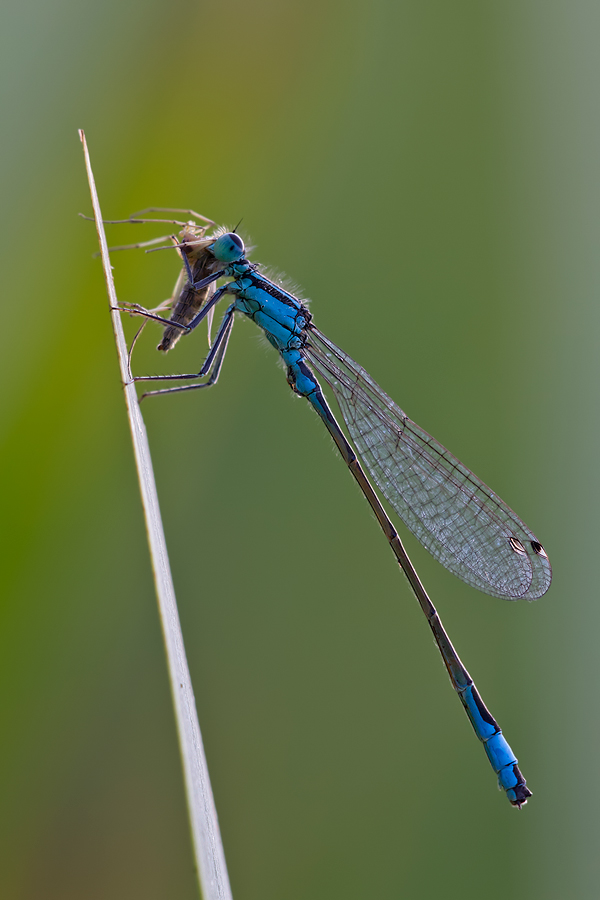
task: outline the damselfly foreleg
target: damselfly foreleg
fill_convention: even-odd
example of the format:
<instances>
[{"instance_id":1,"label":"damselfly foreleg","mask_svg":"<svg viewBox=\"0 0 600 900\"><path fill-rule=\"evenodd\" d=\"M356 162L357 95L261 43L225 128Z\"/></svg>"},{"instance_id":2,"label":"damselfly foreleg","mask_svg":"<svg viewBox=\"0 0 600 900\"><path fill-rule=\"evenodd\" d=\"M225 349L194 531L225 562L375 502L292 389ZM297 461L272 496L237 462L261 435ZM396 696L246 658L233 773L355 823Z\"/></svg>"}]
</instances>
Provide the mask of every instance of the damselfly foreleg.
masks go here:
<instances>
[{"instance_id":1,"label":"damselfly foreleg","mask_svg":"<svg viewBox=\"0 0 600 900\"><path fill-rule=\"evenodd\" d=\"M226 312L210 352L199 373L186 375L142 376L133 377L133 381L164 381L199 378L209 373L208 381L202 383L182 385L155 391L146 392L140 396L140 401L146 397L192 390L208 387L217 383L229 341L233 325L235 310L233 304Z\"/></svg>"}]
</instances>

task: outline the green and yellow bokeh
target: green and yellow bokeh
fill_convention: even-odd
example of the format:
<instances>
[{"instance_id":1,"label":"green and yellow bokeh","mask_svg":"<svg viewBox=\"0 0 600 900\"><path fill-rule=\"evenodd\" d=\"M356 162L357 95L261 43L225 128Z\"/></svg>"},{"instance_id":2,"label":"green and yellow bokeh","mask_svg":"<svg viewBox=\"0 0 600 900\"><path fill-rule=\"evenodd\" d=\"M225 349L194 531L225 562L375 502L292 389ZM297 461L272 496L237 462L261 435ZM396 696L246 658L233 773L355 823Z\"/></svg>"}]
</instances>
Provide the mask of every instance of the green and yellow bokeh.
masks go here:
<instances>
[{"instance_id":1,"label":"green and yellow bokeh","mask_svg":"<svg viewBox=\"0 0 600 900\"><path fill-rule=\"evenodd\" d=\"M321 329L360 362L413 419L435 435L515 508L545 544L555 569L550 594L533 604L506 603L478 594L448 574L408 537L406 543L459 652L516 752L534 797L520 814L496 791L493 774L452 690L421 614L359 492L309 406L293 397L272 351L249 321L237 322L219 386L145 404L172 567L235 900L596 899L598 879L599 716L598 681L598 400L600 165L598 8L583 2L475 2L239 0L220 5L197 0L9 1L2 12L3 128L1 247L3 276L2 533L0 897L7 900L193 900L196 888L165 664L128 431L94 229L76 215L91 210L77 128L85 128L104 214L119 218L148 205L192 207L224 224L240 226L255 259L299 285ZM178 271L174 255L130 253L113 258L119 299L153 306L168 295ZM139 371L190 371L206 355L205 335L196 333L164 359L154 351L158 330L149 327L135 363ZM112 243L153 237L162 231L113 226Z\"/></svg>"}]
</instances>

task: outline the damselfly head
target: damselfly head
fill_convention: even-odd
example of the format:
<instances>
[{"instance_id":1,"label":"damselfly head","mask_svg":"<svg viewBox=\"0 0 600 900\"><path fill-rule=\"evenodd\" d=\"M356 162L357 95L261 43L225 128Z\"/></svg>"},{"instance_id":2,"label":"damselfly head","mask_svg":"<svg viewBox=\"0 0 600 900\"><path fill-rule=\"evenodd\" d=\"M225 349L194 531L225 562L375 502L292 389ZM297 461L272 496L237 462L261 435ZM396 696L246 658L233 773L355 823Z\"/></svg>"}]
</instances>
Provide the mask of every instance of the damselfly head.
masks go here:
<instances>
[{"instance_id":1,"label":"damselfly head","mask_svg":"<svg viewBox=\"0 0 600 900\"><path fill-rule=\"evenodd\" d=\"M230 232L221 235L209 248L217 260L227 263L232 263L244 257L245 249L244 243L240 236L234 233Z\"/></svg>"}]
</instances>

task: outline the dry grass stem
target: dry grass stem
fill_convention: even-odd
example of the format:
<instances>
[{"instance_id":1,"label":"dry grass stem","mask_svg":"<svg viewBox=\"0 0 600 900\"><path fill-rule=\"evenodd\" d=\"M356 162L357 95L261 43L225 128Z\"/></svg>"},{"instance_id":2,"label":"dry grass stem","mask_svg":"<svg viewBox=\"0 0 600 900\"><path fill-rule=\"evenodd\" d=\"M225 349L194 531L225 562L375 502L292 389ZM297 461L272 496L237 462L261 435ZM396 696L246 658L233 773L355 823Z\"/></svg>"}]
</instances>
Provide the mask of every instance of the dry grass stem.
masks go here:
<instances>
[{"instance_id":1,"label":"dry grass stem","mask_svg":"<svg viewBox=\"0 0 600 900\"><path fill-rule=\"evenodd\" d=\"M193 844L203 900L231 900L231 893L217 817L201 735L179 619L146 431L140 410L135 387L131 380L128 363L128 353L119 312L113 308L118 305L99 203L84 133L80 131L107 289L139 481L166 653L181 753Z\"/></svg>"}]
</instances>

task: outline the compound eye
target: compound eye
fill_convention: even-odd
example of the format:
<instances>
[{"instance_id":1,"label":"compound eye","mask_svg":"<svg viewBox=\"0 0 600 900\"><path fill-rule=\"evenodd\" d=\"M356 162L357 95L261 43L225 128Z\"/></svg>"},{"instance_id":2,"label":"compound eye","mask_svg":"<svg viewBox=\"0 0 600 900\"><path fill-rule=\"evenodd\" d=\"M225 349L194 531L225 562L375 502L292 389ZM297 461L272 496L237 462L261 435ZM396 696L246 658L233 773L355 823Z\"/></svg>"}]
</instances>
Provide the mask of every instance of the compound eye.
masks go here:
<instances>
[{"instance_id":1,"label":"compound eye","mask_svg":"<svg viewBox=\"0 0 600 900\"><path fill-rule=\"evenodd\" d=\"M245 248L244 243L240 236L234 233L227 233L220 236L211 247L212 252L215 258L223 262L230 263L240 259L244 256Z\"/></svg>"}]
</instances>

